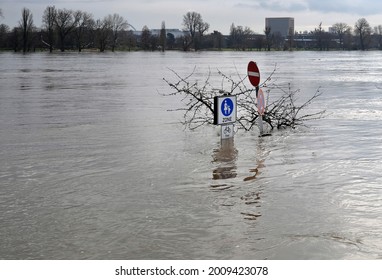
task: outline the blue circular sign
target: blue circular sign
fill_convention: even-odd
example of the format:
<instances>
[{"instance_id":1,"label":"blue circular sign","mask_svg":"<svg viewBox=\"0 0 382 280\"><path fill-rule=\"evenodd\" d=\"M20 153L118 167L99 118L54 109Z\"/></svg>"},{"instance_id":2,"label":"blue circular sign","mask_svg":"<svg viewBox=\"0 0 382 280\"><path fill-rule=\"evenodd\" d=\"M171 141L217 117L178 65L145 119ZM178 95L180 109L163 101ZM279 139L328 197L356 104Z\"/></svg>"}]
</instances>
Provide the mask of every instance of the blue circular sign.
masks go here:
<instances>
[{"instance_id":1,"label":"blue circular sign","mask_svg":"<svg viewBox=\"0 0 382 280\"><path fill-rule=\"evenodd\" d=\"M231 115L234 109L234 105L233 101L229 98L225 98L221 104L221 111L223 115L227 117L227 116Z\"/></svg>"}]
</instances>

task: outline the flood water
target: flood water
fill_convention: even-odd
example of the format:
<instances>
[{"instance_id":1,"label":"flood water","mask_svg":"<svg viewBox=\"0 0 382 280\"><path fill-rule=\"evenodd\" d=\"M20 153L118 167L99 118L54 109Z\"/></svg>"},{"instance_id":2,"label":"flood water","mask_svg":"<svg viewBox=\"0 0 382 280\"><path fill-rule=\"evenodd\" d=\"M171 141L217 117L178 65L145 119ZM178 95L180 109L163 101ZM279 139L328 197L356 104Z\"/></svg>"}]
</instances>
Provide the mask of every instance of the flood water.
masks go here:
<instances>
[{"instance_id":1,"label":"flood water","mask_svg":"<svg viewBox=\"0 0 382 280\"><path fill-rule=\"evenodd\" d=\"M138 52L134 53L68 53L0 54L0 259L382 259L382 52L216 52L186 53L178 52L154 53ZM325 118L306 123L307 127L274 131L271 136L259 138L257 128L250 132L238 131L233 142L221 143L216 127L204 127L195 131L185 130L181 123L183 113L167 111L181 107L180 96L163 97L172 91L162 78L178 81L169 68L184 76L196 70L192 79L203 81L211 70L211 83L223 86L216 69L228 74L245 76L249 60L256 60L264 78L278 65L273 81L285 86L290 82L292 89L299 89L298 102L306 100L320 87L324 94L312 103L308 110L314 111L327 109Z\"/></svg>"}]
</instances>

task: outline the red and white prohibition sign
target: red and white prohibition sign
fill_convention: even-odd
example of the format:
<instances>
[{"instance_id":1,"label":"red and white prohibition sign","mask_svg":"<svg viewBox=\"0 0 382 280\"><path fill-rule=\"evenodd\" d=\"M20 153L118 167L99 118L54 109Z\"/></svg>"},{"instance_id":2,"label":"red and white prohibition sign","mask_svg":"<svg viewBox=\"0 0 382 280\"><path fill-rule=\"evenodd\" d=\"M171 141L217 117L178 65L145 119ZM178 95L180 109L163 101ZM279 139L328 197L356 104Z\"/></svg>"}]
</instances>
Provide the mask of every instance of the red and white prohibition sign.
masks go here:
<instances>
[{"instance_id":1,"label":"red and white prohibition sign","mask_svg":"<svg viewBox=\"0 0 382 280\"><path fill-rule=\"evenodd\" d=\"M260 82L260 72L256 63L257 62L250 61L248 65L247 71L248 77L250 81L250 82L254 87L258 87L258 86Z\"/></svg>"}]
</instances>

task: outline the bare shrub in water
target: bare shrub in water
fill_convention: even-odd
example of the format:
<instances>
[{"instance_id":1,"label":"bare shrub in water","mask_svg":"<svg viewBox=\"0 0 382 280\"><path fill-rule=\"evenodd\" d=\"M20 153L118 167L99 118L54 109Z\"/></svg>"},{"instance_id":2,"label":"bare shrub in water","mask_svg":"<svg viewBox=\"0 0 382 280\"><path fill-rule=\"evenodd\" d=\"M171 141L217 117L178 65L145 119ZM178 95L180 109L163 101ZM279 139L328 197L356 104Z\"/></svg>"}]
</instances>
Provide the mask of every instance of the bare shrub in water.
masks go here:
<instances>
[{"instance_id":1,"label":"bare shrub in water","mask_svg":"<svg viewBox=\"0 0 382 280\"><path fill-rule=\"evenodd\" d=\"M233 95L237 97L237 108L238 116L237 121L239 129L250 130L256 125L259 115L256 104L256 90L254 87L248 88L244 82L247 76L241 77L238 72L236 77L228 76L218 70L218 73L221 77L221 85L217 87L211 84L211 69L203 82L193 79L196 67L193 72L187 76L183 77L173 70L169 69L175 76L177 80L172 82L165 78L163 79L173 91L163 96L170 96L179 95L182 97L183 107L170 110L171 111L184 111L182 124L192 130L207 124L213 124L214 120L214 96L225 95ZM265 90L267 94L267 103L263 117L263 121L269 125L271 130L290 127L295 128L300 125L304 125L306 121L322 118L325 110L307 114L303 112L312 102L322 94L319 87L316 91L308 100L299 105L296 103L297 95L300 90L292 90L290 83L283 87L271 81L276 70L276 66L273 71L263 83L259 87Z\"/></svg>"}]
</instances>

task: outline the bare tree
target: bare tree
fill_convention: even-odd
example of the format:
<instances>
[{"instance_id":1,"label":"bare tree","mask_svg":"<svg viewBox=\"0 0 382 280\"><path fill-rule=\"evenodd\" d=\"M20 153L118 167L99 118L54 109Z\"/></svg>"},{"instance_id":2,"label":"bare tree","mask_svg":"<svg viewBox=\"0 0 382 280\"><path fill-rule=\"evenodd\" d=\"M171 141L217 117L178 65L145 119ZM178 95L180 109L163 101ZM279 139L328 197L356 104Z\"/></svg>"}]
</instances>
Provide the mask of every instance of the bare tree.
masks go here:
<instances>
[{"instance_id":1,"label":"bare tree","mask_svg":"<svg viewBox=\"0 0 382 280\"><path fill-rule=\"evenodd\" d=\"M0 48L4 48L8 47L9 41L9 37L10 29L8 25L4 24L0 24Z\"/></svg>"},{"instance_id":2,"label":"bare tree","mask_svg":"<svg viewBox=\"0 0 382 280\"><path fill-rule=\"evenodd\" d=\"M12 35L11 33L10 39L11 45L15 53L16 52L19 50L19 44L20 38L19 40L20 32L20 28L18 27L14 27L12 30Z\"/></svg>"},{"instance_id":3,"label":"bare tree","mask_svg":"<svg viewBox=\"0 0 382 280\"><path fill-rule=\"evenodd\" d=\"M353 48L354 42L354 35L351 27L349 27L349 29L345 31L344 36L343 45L345 50L346 49L351 50Z\"/></svg>"},{"instance_id":4,"label":"bare tree","mask_svg":"<svg viewBox=\"0 0 382 280\"><path fill-rule=\"evenodd\" d=\"M374 27L374 32L377 37L378 44L378 48L381 49L382 49L382 25L377 25L379 26Z\"/></svg>"},{"instance_id":5,"label":"bare tree","mask_svg":"<svg viewBox=\"0 0 382 280\"><path fill-rule=\"evenodd\" d=\"M165 23L163 20L162 22L160 34L159 43L161 47L162 52L164 52L165 51L167 38L166 37L166 30Z\"/></svg>"},{"instance_id":6,"label":"bare tree","mask_svg":"<svg viewBox=\"0 0 382 280\"><path fill-rule=\"evenodd\" d=\"M8 41L8 34L10 31L10 27L4 24L0 24L0 48L4 48L7 47ZM3 18L3 13L1 7L0 10L0 19Z\"/></svg>"},{"instance_id":7,"label":"bare tree","mask_svg":"<svg viewBox=\"0 0 382 280\"><path fill-rule=\"evenodd\" d=\"M95 24L92 14L90 14L79 10L74 12L75 21L77 22L77 26L75 27L74 32L76 38L78 51L81 52L83 48L88 47L90 43L88 39L86 43L85 37L87 33L88 35Z\"/></svg>"},{"instance_id":8,"label":"bare tree","mask_svg":"<svg viewBox=\"0 0 382 280\"><path fill-rule=\"evenodd\" d=\"M152 35L150 37L150 47L151 51L154 51L158 49L159 43L159 37L155 35L156 36Z\"/></svg>"},{"instance_id":9,"label":"bare tree","mask_svg":"<svg viewBox=\"0 0 382 280\"><path fill-rule=\"evenodd\" d=\"M27 52L28 50L28 46L33 27L33 16L30 10L26 8L23 8L22 11L22 17L19 23L19 25L22 31L23 53Z\"/></svg>"},{"instance_id":10,"label":"bare tree","mask_svg":"<svg viewBox=\"0 0 382 280\"><path fill-rule=\"evenodd\" d=\"M230 30L230 38L231 46L238 50L243 50L243 51L249 48L249 40L252 36L254 33L249 27L237 26L237 27L233 24L232 23Z\"/></svg>"},{"instance_id":11,"label":"bare tree","mask_svg":"<svg viewBox=\"0 0 382 280\"><path fill-rule=\"evenodd\" d=\"M365 50L367 41L370 36L371 32L371 28L369 24L365 18L360 18L355 24L355 28L354 28L356 33L359 37L361 50Z\"/></svg>"},{"instance_id":12,"label":"bare tree","mask_svg":"<svg viewBox=\"0 0 382 280\"><path fill-rule=\"evenodd\" d=\"M100 52L104 52L106 49L106 48L111 31L111 24L107 17L102 20L98 19L95 24L96 32L96 38Z\"/></svg>"},{"instance_id":13,"label":"bare tree","mask_svg":"<svg viewBox=\"0 0 382 280\"><path fill-rule=\"evenodd\" d=\"M184 104L183 108L178 108L171 111L184 111L182 124L192 130L196 129L204 125L213 124L214 109L213 102L215 96L222 95L233 95L237 97L238 119L239 128L249 131L256 125L259 115L256 106L256 89L247 87L244 82L247 77L241 77L238 73L236 78L226 75L220 71L218 72L222 79L221 88L212 85L211 80L211 72L208 73L204 82L196 81L191 80L196 69L190 75L183 77L171 70L178 80L174 82L164 79L173 92L163 95L167 96L180 95ZM269 125L270 129L278 129L290 127L294 128L300 125L303 125L305 121L321 118L325 111L309 113L303 113L304 109L310 105L313 100L319 97L323 93L318 89L313 96L303 103L298 105L296 101L296 96L300 90L292 90L290 84L285 88L271 82L271 78L276 71L276 67L274 70L261 86L267 91L269 97L273 91L275 97L274 101L268 101L263 119Z\"/></svg>"},{"instance_id":14,"label":"bare tree","mask_svg":"<svg viewBox=\"0 0 382 280\"><path fill-rule=\"evenodd\" d=\"M270 51L272 46L272 42L271 27L266 27L264 31L266 44L268 52L269 51Z\"/></svg>"},{"instance_id":15,"label":"bare tree","mask_svg":"<svg viewBox=\"0 0 382 280\"><path fill-rule=\"evenodd\" d=\"M190 34L192 38L194 38L196 34L198 22L201 20L201 16L199 13L193 12L188 12L183 18L183 25L186 32L187 30Z\"/></svg>"},{"instance_id":16,"label":"bare tree","mask_svg":"<svg viewBox=\"0 0 382 280\"><path fill-rule=\"evenodd\" d=\"M131 51L131 49L136 47L137 43L137 41L136 37L133 32L133 31L129 30L131 31L127 31L125 35L126 35L126 39L125 37L127 48L128 46L128 50Z\"/></svg>"},{"instance_id":17,"label":"bare tree","mask_svg":"<svg viewBox=\"0 0 382 280\"><path fill-rule=\"evenodd\" d=\"M41 37L42 42L49 47L49 51L51 52L53 51L54 39L54 29L56 18L57 13L55 7L53 6L48 6L45 10L43 16L42 21L47 33L48 38L46 43Z\"/></svg>"},{"instance_id":18,"label":"bare tree","mask_svg":"<svg viewBox=\"0 0 382 280\"><path fill-rule=\"evenodd\" d=\"M195 50L197 50L199 46L199 42L204 34L209 28L209 24L203 21L201 14L200 14L196 12L188 12L183 18L183 23L184 31L186 31L190 33L191 39L189 43L189 45L187 49L192 45L193 45Z\"/></svg>"},{"instance_id":19,"label":"bare tree","mask_svg":"<svg viewBox=\"0 0 382 280\"><path fill-rule=\"evenodd\" d=\"M216 49L220 50L222 49L223 41L224 38L222 33L218 31L214 30L213 34L212 32L213 40L213 48Z\"/></svg>"},{"instance_id":20,"label":"bare tree","mask_svg":"<svg viewBox=\"0 0 382 280\"><path fill-rule=\"evenodd\" d=\"M294 41L294 30L293 28L289 28L288 33L287 39L288 45L288 49L291 50L292 50Z\"/></svg>"},{"instance_id":21,"label":"bare tree","mask_svg":"<svg viewBox=\"0 0 382 280\"><path fill-rule=\"evenodd\" d=\"M197 31L198 31L200 36L204 36L205 32L207 32L208 31L210 26L209 24L205 22L204 23L202 19L201 19L198 25L197 26Z\"/></svg>"},{"instance_id":22,"label":"bare tree","mask_svg":"<svg viewBox=\"0 0 382 280\"><path fill-rule=\"evenodd\" d=\"M111 41L112 53L113 51L114 53L118 38L120 32L128 27L128 23L123 17L116 13L112 15L108 15L106 19L109 22L112 33L112 39Z\"/></svg>"},{"instance_id":23,"label":"bare tree","mask_svg":"<svg viewBox=\"0 0 382 280\"><path fill-rule=\"evenodd\" d=\"M324 50L323 49L323 42L322 44L323 39L323 35L324 31L322 27L322 23L321 21L317 29L316 27L314 32L317 41L317 45L320 51Z\"/></svg>"},{"instance_id":24,"label":"bare tree","mask_svg":"<svg viewBox=\"0 0 382 280\"><path fill-rule=\"evenodd\" d=\"M75 27L76 27L78 18L74 17L74 12L71 10L63 9L59 9L57 12L55 19L55 24L59 35L60 41L60 49L63 53L65 50L65 40L69 33L72 32Z\"/></svg>"},{"instance_id":25,"label":"bare tree","mask_svg":"<svg viewBox=\"0 0 382 280\"><path fill-rule=\"evenodd\" d=\"M344 49L344 36L346 32L350 29L350 26L349 26L345 23L338 22L340 23L335 23L332 27L334 31L338 36L340 45L340 48Z\"/></svg>"},{"instance_id":26,"label":"bare tree","mask_svg":"<svg viewBox=\"0 0 382 280\"><path fill-rule=\"evenodd\" d=\"M146 26L144 26L142 30L141 39L141 46L143 50L149 50L151 46L151 33L148 27Z\"/></svg>"},{"instance_id":27,"label":"bare tree","mask_svg":"<svg viewBox=\"0 0 382 280\"><path fill-rule=\"evenodd\" d=\"M279 32L275 32L273 33L272 34L272 45L278 50L282 49L284 46L285 40L281 33Z\"/></svg>"},{"instance_id":28,"label":"bare tree","mask_svg":"<svg viewBox=\"0 0 382 280\"><path fill-rule=\"evenodd\" d=\"M185 31L184 35L179 38L178 41L180 41L180 45L182 46L183 51L189 51L192 44L192 39L190 34L187 34Z\"/></svg>"}]
</instances>

